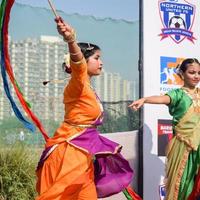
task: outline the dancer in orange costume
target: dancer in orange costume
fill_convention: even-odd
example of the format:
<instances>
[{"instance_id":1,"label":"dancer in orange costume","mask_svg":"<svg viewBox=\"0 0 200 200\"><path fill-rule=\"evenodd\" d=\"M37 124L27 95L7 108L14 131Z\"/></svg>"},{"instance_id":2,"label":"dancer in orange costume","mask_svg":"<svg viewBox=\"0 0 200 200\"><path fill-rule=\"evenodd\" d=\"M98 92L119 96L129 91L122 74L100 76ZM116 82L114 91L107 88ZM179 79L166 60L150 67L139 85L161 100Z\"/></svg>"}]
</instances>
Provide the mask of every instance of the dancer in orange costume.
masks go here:
<instances>
[{"instance_id":1,"label":"dancer in orange costume","mask_svg":"<svg viewBox=\"0 0 200 200\"><path fill-rule=\"evenodd\" d=\"M70 65L66 67L66 71L71 72L71 79L65 88L64 93L64 98L65 112L64 121L57 130L52 138L48 139L45 149L38 164L37 173L38 180L37 183L37 190L39 195L35 200L94 200L98 197L106 197L126 189L129 185L133 176L133 172L128 163L120 153L121 145L107 139L99 134L96 127L102 123L103 115L103 109L98 97L92 88L90 82L90 78L100 74L102 69L101 52L99 47L90 43L76 43L74 30L60 18L56 18L58 31L63 37L68 44L70 56ZM135 200L141 198L133 192Z\"/></svg>"}]
</instances>

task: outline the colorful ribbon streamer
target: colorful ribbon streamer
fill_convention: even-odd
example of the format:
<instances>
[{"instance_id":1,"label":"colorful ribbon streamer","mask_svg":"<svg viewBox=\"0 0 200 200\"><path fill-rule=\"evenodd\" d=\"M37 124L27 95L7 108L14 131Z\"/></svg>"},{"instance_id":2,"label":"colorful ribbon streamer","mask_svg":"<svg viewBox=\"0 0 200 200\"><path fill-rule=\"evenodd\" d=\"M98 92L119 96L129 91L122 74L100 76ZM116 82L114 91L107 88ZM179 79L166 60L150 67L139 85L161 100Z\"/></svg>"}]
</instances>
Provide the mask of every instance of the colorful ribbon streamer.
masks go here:
<instances>
[{"instance_id":1,"label":"colorful ribbon streamer","mask_svg":"<svg viewBox=\"0 0 200 200\"><path fill-rule=\"evenodd\" d=\"M1 6L0 9L0 22L1 34L0 41L1 61L1 71L3 82L5 92L9 100L13 110L16 116L23 124L26 128L32 131L36 130L34 125L35 124L38 128L46 141L49 138L41 123L35 115L30 109L28 104L25 99L20 89L14 76L14 75L10 61L8 46L8 28L10 17L10 15L11 9L15 1L13 0L2 0ZM24 117L19 109L12 96L9 88L8 77L9 77L11 83L14 88L16 94L22 107L24 110L32 120L34 124L30 122Z\"/></svg>"},{"instance_id":2,"label":"colorful ribbon streamer","mask_svg":"<svg viewBox=\"0 0 200 200\"><path fill-rule=\"evenodd\" d=\"M142 199L137 193L133 192L135 191L129 186L123 190L124 195L126 196L127 200L142 200Z\"/></svg>"}]
</instances>

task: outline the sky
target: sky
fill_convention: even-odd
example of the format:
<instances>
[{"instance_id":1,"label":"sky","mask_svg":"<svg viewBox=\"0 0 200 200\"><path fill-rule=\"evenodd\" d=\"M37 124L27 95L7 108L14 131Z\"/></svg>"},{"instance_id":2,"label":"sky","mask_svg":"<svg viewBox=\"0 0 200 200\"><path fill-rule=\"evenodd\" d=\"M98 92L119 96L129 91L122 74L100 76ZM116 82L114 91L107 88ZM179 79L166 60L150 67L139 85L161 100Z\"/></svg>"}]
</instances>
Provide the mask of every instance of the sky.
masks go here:
<instances>
[{"instance_id":1,"label":"sky","mask_svg":"<svg viewBox=\"0 0 200 200\"><path fill-rule=\"evenodd\" d=\"M71 14L78 13L82 15L90 15L94 16L98 18L102 18L109 17L115 19L121 19L129 21L134 21L138 20L139 16L139 0L51 0L54 5L56 9L61 10L68 14ZM26 4L38 7L43 7L50 8L47 0L17 0L15 1L22 4Z\"/></svg>"},{"instance_id":2,"label":"sky","mask_svg":"<svg viewBox=\"0 0 200 200\"><path fill-rule=\"evenodd\" d=\"M104 66L108 72L119 72L123 78L127 80L134 80L138 79L137 67L138 63L138 46L139 42L138 23L138 8L135 7L134 0L52 0L58 11L62 10L67 14L59 13L65 19L69 19L77 31L80 41L91 41L97 44L102 48L103 54L103 58L106 64ZM15 0L16 4L13 8L11 15L11 22L9 28L11 37L15 40L23 39L28 37L35 38L41 35L54 35L59 36L56 30L54 21L52 21L50 10L42 9L36 9L39 8L45 8L50 9L50 7L47 0ZM121 53L127 51L125 56L121 56ZM101 19L99 20L89 16L94 16ZM96 27L91 32L91 26ZM124 70L125 66L130 69ZM22 5L30 5L28 6L20 6ZM72 15L77 13L80 15ZM86 18L82 16L86 14ZM33 5L33 8L29 7ZM106 18L112 18L111 20ZM127 21L122 21L121 19L125 20ZM121 43L118 41L124 41ZM105 19L107 20L100 20Z\"/></svg>"}]
</instances>

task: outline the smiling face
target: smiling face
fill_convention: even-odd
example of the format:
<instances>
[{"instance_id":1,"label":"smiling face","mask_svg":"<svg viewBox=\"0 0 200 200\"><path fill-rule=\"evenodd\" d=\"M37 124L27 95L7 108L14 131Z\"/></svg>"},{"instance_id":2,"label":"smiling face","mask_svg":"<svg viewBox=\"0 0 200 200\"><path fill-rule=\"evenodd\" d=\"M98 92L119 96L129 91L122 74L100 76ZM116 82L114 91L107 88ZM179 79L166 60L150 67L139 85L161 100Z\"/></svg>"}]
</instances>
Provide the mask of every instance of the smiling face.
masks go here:
<instances>
[{"instance_id":1,"label":"smiling face","mask_svg":"<svg viewBox=\"0 0 200 200\"><path fill-rule=\"evenodd\" d=\"M102 70L103 62L102 63L100 56L101 58L101 52L100 50L96 50L94 54L87 59L87 66L88 74L90 77L100 75Z\"/></svg>"},{"instance_id":2,"label":"smiling face","mask_svg":"<svg viewBox=\"0 0 200 200\"><path fill-rule=\"evenodd\" d=\"M182 73L182 75L184 83L184 87L186 87L192 89L196 87L200 80L200 66L199 64L194 62L195 63L188 64L187 67L186 71Z\"/></svg>"}]
</instances>

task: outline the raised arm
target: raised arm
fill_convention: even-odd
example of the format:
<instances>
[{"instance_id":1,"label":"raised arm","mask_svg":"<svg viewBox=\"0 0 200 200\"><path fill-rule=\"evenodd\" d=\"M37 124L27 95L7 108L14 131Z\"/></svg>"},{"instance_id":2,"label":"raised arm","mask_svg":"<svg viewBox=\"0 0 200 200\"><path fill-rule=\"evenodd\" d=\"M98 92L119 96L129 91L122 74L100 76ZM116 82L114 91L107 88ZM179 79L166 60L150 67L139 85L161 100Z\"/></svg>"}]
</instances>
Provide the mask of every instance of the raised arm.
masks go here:
<instances>
[{"instance_id":1,"label":"raised arm","mask_svg":"<svg viewBox=\"0 0 200 200\"><path fill-rule=\"evenodd\" d=\"M57 24L57 29L60 35L63 36L63 40L67 42L71 60L70 62L71 74L71 78L68 84L67 91L72 91L70 95L76 96L80 96L80 95L82 92L85 84L88 78L87 73L87 65L83 55L80 48L76 42L75 33L74 29L68 24L62 20L62 18L58 17L60 18L56 18L55 20Z\"/></svg>"},{"instance_id":2,"label":"raised arm","mask_svg":"<svg viewBox=\"0 0 200 200\"><path fill-rule=\"evenodd\" d=\"M170 97L168 95L165 95L161 96L155 96L145 97L137 100L131 103L131 104L128 106L134 110L137 110L146 103L153 104L163 104L168 105L170 102Z\"/></svg>"},{"instance_id":3,"label":"raised arm","mask_svg":"<svg viewBox=\"0 0 200 200\"><path fill-rule=\"evenodd\" d=\"M75 36L75 32L73 28L68 24L62 20L63 19L59 17L55 19L55 20L57 24L57 29L60 35L63 36L63 40L67 42L68 44L69 51L71 59L75 62L76 62L80 61L83 57L80 47L77 44Z\"/></svg>"}]
</instances>

